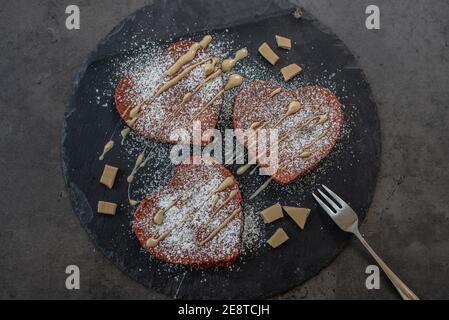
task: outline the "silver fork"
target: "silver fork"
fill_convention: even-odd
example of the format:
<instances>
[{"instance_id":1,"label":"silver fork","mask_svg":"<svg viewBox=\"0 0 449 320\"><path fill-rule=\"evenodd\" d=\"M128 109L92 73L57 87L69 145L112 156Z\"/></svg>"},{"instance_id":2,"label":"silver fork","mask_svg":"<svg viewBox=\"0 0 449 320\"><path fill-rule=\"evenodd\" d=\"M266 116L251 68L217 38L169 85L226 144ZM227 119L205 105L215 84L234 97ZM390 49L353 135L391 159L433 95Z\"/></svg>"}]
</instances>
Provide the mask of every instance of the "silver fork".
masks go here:
<instances>
[{"instance_id":1,"label":"silver fork","mask_svg":"<svg viewBox=\"0 0 449 320\"><path fill-rule=\"evenodd\" d=\"M322 186L333 199L332 199L319 189L318 190L319 194L323 197L330 206L329 206L313 192L312 194L316 200L332 219L343 231L353 233L360 241L369 252L388 277L404 300L420 300L399 278L383 261L375 252L362 236L359 231L358 226L358 216L350 206L338 196L328 188L323 185Z\"/></svg>"}]
</instances>

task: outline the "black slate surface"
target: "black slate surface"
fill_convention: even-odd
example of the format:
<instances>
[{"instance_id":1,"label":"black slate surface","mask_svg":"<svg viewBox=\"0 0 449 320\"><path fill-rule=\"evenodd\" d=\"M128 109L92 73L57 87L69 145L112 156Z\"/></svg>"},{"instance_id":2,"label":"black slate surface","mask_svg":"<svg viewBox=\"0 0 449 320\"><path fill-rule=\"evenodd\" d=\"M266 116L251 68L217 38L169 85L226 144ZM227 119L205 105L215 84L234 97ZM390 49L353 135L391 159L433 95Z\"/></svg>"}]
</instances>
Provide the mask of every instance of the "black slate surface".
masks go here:
<instances>
[{"instance_id":1,"label":"black slate surface","mask_svg":"<svg viewBox=\"0 0 449 320\"><path fill-rule=\"evenodd\" d=\"M321 182L328 185L350 203L363 219L372 199L379 165L380 141L376 106L372 99L369 86L353 57L341 41L324 28L314 19L306 14L300 19L295 19L288 4L277 0L262 8L252 8L241 2L228 2L210 7L205 0L180 4L166 1L142 9L115 28L88 59L77 81L70 101L63 134L63 169L74 210L94 243L108 257L125 273L144 285L176 298L258 298L267 297L294 287L315 275L335 258L347 242L348 236L340 231L316 206L310 194ZM112 191L107 190L97 182L104 164L97 160L99 151L114 130L119 117L112 111L113 100L108 101L110 108L99 108L95 103L95 89L113 92L114 86L109 80L117 57L123 58L149 38L165 43L169 38L198 37L207 32L222 33L224 28L228 29L227 35L235 37L235 48L246 46L253 55L249 59L260 59L255 53L260 44L278 34L290 35L302 48L282 56L284 64L300 61L305 70L301 84L322 83L322 74L329 74L335 85L332 89L344 105L346 129L335 149L311 175L289 186L270 185L263 197L258 198L256 208L261 209L278 201L285 205L298 205L312 208L313 212L304 231L299 231L295 225L287 219L266 228L262 237L267 237L278 227L282 226L292 238L288 243L276 250L264 247L243 257L231 269L211 270L193 270L178 266L174 267L154 259L140 247L137 241L130 233L131 208L125 205L114 218L96 215L96 203L100 198L126 204L126 175L121 175ZM254 189L254 184L263 182L265 178L246 175L238 180L246 200ZM114 148L107 161L124 169L129 163L119 148ZM149 165L148 174L170 177L173 168ZM152 143L159 153L168 156L169 146ZM222 127L229 125L228 119L222 119ZM272 74L277 74L280 66L276 66ZM131 35L135 35L134 41L129 41Z\"/></svg>"}]
</instances>

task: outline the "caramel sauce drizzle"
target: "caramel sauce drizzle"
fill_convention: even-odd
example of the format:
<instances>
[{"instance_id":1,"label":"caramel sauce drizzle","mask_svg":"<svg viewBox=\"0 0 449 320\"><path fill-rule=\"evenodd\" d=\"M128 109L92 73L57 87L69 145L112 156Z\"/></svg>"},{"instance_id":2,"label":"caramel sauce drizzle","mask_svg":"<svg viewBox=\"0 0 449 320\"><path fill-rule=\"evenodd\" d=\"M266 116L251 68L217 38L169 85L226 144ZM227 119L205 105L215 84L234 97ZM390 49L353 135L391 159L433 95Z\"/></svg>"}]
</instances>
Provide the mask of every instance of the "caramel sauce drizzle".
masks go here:
<instances>
[{"instance_id":1,"label":"caramel sauce drizzle","mask_svg":"<svg viewBox=\"0 0 449 320\"><path fill-rule=\"evenodd\" d=\"M304 152L300 153L299 157L302 158L307 158L311 156L312 154L312 152L308 151L302 151Z\"/></svg>"},{"instance_id":2,"label":"caramel sauce drizzle","mask_svg":"<svg viewBox=\"0 0 449 320\"><path fill-rule=\"evenodd\" d=\"M136 118L139 114L141 110L141 105L139 105L135 107L129 112L129 117L132 118Z\"/></svg>"},{"instance_id":3,"label":"caramel sauce drizzle","mask_svg":"<svg viewBox=\"0 0 449 320\"><path fill-rule=\"evenodd\" d=\"M187 198L180 197L172 202L171 204L164 208L160 208L157 212L153 218L154 223L158 225L162 225L164 223L165 217L169 210L176 206L184 204L192 198L194 194L193 193L186 197Z\"/></svg>"},{"instance_id":4,"label":"caramel sauce drizzle","mask_svg":"<svg viewBox=\"0 0 449 320\"><path fill-rule=\"evenodd\" d=\"M237 171L237 175L243 175L252 165L251 163L247 163L247 164L240 166Z\"/></svg>"},{"instance_id":5,"label":"caramel sauce drizzle","mask_svg":"<svg viewBox=\"0 0 449 320\"><path fill-rule=\"evenodd\" d=\"M162 241L166 238L178 227L184 224L188 219L192 213L196 212L197 215L199 210L204 204L208 199L206 199L198 206L187 214L185 216L180 223L162 233L159 237L155 238L151 237L152 238L147 239L146 244L147 247L152 248L158 245ZM209 241L218 234L220 230L224 228L237 214L241 212L240 208L236 210L221 223L219 227L214 230L207 238L200 243L200 245L204 245L205 243Z\"/></svg>"},{"instance_id":6,"label":"caramel sauce drizzle","mask_svg":"<svg viewBox=\"0 0 449 320\"><path fill-rule=\"evenodd\" d=\"M208 62L212 59L209 58L193 64L185 68L177 75L170 80L160 86L155 95L152 97L143 101L138 105L134 109L138 110L133 115L129 115L130 119L126 122L129 126L133 126L137 120L141 108L152 103L155 99L157 97L174 86L183 79L190 74L190 72L198 66ZM179 58L175 63L175 64L165 71L165 74L169 76L173 76L180 71L182 67L186 64L190 62L196 57L197 51L201 48L206 48L212 40L212 36L205 36L201 42L193 44L190 48L188 52ZM125 110L124 114L126 114L131 106L130 106Z\"/></svg>"},{"instance_id":7,"label":"caramel sauce drizzle","mask_svg":"<svg viewBox=\"0 0 449 320\"><path fill-rule=\"evenodd\" d=\"M294 128L283 135L282 135L280 139L278 140L277 145L281 145L279 144L284 141L288 138L292 136L292 134L296 134L306 126L317 119L317 125L325 122L327 118L327 114L322 114L324 115L319 115L310 117L306 119L306 121L295 128ZM251 165L247 166L248 165L244 165L245 168L239 168L241 173L240 174L240 175L244 173L248 170ZM254 161L258 161L258 157L256 157ZM255 169L260 166L261 165L257 165ZM289 146L291 142L290 142L286 145ZM270 152L270 148L266 151Z\"/></svg>"},{"instance_id":8,"label":"caramel sauce drizzle","mask_svg":"<svg viewBox=\"0 0 449 320\"><path fill-rule=\"evenodd\" d=\"M150 155L152 151L151 152L152 148L148 153L148 156L144 157L148 147L148 143L146 143L144 148L142 152L137 158L134 166L131 173L127 178L128 186L128 195L129 205L134 206L141 202L136 200L131 199L130 193L131 191L131 186L135 178L135 176L141 168L143 168L151 158Z\"/></svg>"},{"instance_id":9,"label":"caramel sauce drizzle","mask_svg":"<svg viewBox=\"0 0 449 320\"><path fill-rule=\"evenodd\" d=\"M289 109L286 114L282 115L278 120L276 124L271 128L273 128L277 127L285 118L294 114L302 109L302 106L298 101L294 101L289 105ZM253 130L257 131L262 129L266 127L269 123L269 121L255 121L257 122L252 123L250 127ZM303 107L308 107L319 108L319 105L313 104L307 104ZM279 88L277 89L281 89L283 88Z\"/></svg>"},{"instance_id":10,"label":"caramel sauce drizzle","mask_svg":"<svg viewBox=\"0 0 449 320\"><path fill-rule=\"evenodd\" d=\"M128 117L130 118L126 121L126 124L130 127L132 127L138 119L141 109L143 105L141 104L140 104L130 110Z\"/></svg>"}]
</instances>

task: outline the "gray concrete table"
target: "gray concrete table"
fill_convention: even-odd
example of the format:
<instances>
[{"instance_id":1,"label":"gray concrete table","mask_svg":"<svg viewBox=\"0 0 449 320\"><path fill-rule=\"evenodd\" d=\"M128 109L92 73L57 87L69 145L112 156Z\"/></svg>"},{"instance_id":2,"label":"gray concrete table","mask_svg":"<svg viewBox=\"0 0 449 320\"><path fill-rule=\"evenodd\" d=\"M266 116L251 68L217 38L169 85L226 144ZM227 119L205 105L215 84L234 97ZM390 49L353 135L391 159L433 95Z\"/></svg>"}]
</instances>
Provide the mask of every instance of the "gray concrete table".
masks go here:
<instances>
[{"instance_id":1,"label":"gray concrete table","mask_svg":"<svg viewBox=\"0 0 449 320\"><path fill-rule=\"evenodd\" d=\"M71 209L62 178L60 155L60 136L65 105L77 72L90 51L120 20L151 1L133 0L112 2L104 0L52 1L9 1L0 5L0 106L2 113L0 143L0 299L17 298L131 298L144 299L165 298L134 282L118 270L94 248ZM381 31L368 31L365 27L365 9L372 1L357 1L305 0L297 2L335 32L356 56L370 83L378 105L382 131L382 165L373 204L361 229L376 250L419 296L426 299L449 298L449 196L449 143L446 126L449 121L449 22L447 15L449 4L446 0L376 1L381 10ZM365 287L365 267L373 262L355 239L333 264L302 286L277 298L348 299L354 298L387 299L399 298L384 276L380 290L368 291ZM82 12L80 31L68 31L65 27L65 7L70 4L78 4ZM72 263L81 268L81 290L69 292L65 287L65 267Z\"/></svg>"}]
</instances>

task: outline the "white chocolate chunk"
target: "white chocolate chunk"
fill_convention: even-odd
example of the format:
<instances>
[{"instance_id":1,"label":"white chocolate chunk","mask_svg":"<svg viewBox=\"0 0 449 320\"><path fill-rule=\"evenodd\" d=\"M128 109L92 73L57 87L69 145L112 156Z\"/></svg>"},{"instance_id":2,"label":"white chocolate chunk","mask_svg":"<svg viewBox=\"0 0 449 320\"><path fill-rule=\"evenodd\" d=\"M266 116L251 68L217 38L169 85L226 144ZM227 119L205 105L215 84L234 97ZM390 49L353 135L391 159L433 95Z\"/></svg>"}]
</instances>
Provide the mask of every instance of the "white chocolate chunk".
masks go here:
<instances>
[{"instance_id":1,"label":"white chocolate chunk","mask_svg":"<svg viewBox=\"0 0 449 320\"><path fill-rule=\"evenodd\" d=\"M116 214L117 204L108 202L100 201L98 202L97 211L99 213L109 215L114 215Z\"/></svg>"},{"instance_id":2,"label":"white chocolate chunk","mask_svg":"<svg viewBox=\"0 0 449 320\"><path fill-rule=\"evenodd\" d=\"M281 69L281 74L282 72L283 77L286 82L290 80L297 75L302 71L302 69L299 65L295 64L291 64Z\"/></svg>"},{"instance_id":3,"label":"white chocolate chunk","mask_svg":"<svg viewBox=\"0 0 449 320\"><path fill-rule=\"evenodd\" d=\"M278 247L289 239L288 235L286 233L282 228L278 228L274 234L272 236L267 242L271 247L276 248Z\"/></svg>"},{"instance_id":4,"label":"white chocolate chunk","mask_svg":"<svg viewBox=\"0 0 449 320\"><path fill-rule=\"evenodd\" d=\"M305 208L301 208L284 206L283 208L287 213L295 222L301 229L304 229L305 224L311 211L311 209Z\"/></svg>"},{"instance_id":5,"label":"white chocolate chunk","mask_svg":"<svg viewBox=\"0 0 449 320\"><path fill-rule=\"evenodd\" d=\"M279 58L279 56L271 49L269 45L265 42L260 46L258 50L261 55L269 62L273 65L274 65L278 62Z\"/></svg>"},{"instance_id":6,"label":"white chocolate chunk","mask_svg":"<svg viewBox=\"0 0 449 320\"><path fill-rule=\"evenodd\" d=\"M100 183L106 186L110 189L112 189L116 178L117 173L119 169L116 167L111 166L106 164L102 175L100 179Z\"/></svg>"},{"instance_id":7,"label":"white chocolate chunk","mask_svg":"<svg viewBox=\"0 0 449 320\"><path fill-rule=\"evenodd\" d=\"M274 205L268 208L267 208L261 212L261 217L262 215L263 220L266 224L277 220L283 217L283 213L281 205L278 203Z\"/></svg>"},{"instance_id":8,"label":"white chocolate chunk","mask_svg":"<svg viewBox=\"0 0 449 320\"><path fill-rule=\"evenodd\" d=\"M292 46L291 43L291 39L277 35L275 36L278 47L288 50L290 50Z\"/></svg>"}]
</instances>

